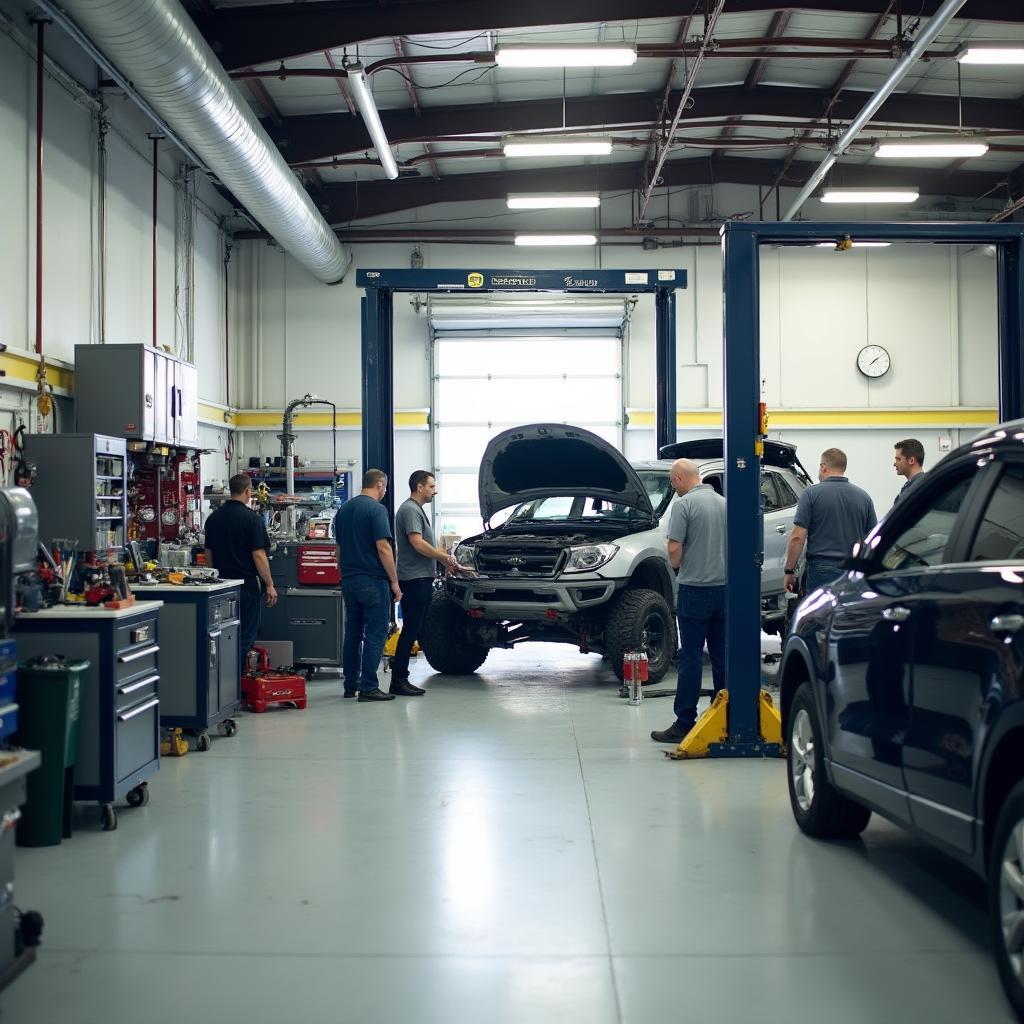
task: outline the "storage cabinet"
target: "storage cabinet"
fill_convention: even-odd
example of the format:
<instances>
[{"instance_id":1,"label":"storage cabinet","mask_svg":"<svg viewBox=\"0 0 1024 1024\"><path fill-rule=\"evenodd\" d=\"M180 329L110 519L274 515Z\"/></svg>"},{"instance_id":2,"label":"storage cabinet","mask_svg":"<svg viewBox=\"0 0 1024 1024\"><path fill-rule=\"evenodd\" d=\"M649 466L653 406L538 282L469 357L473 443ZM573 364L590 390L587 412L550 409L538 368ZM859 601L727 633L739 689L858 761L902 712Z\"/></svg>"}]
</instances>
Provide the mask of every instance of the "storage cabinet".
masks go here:
<instances>
[{"instance_id":1,"label":"storage cabinet","mask_svg":"<svg viewBox=\"0 0 1024 1024\"><path fill-rule=\"evenodd\" d=\"M74 796L78 800L100 803L106 831L118 827L114 802L124 797L132 807L148 803L147 780L159 769L159 720L162 691L162 652L159 643L159 601L139 601L131 608L116 610L78 606L58 606L32 613L19 613L15 627L19 657L28 658L55 654L87 659L90 664L82 679L79 730Z\"/></svg>"},{"instance_id":2,"label":"storage cabinet","mask_svg":"<svg viewBox=\"0 0 1024 1024\"><path fill-rule=\"evenodd\" d=\"M39 513L39 539L49 547L54 538L77 539L79 551L100 551L123 546L126 539L127 493L126 480L126 443L123 439L95 434L66 434L50 435L30 434L25 437L25 458L36 466L37 476L30 492Z\"/></svg>"},{"instance_id":3,"label":"storage cabinet","mask_svg":"<svg viewBox=\"0 0 1024 1024\"><path fill-rule=\"evenodd\" d=\"M75 349L76 377L76 424L78 430L109 434L125 438L188 448L198 447L198 375L195 367L148 345L78 345Z\"/></svg>"},{"instance_id":4,"label":"storage cabinet","mask_svg":"<svg viewBox=\"0 0 1024 1024\"><path fill-rule=\"evenodd\" d=\"M209 746L208 730L217 725L226 735L233 735L238 729L231 715L241 707L241 679L239 623L241 581L221 581L214 583L188 586L162 585L136 588L136 595L151 595L163 601L160 618L163 636L175 638L161 653L162 669L160 723L164 728L181 728L195 733L197 750L206 750Z\"/></svg>"}]
</instances>

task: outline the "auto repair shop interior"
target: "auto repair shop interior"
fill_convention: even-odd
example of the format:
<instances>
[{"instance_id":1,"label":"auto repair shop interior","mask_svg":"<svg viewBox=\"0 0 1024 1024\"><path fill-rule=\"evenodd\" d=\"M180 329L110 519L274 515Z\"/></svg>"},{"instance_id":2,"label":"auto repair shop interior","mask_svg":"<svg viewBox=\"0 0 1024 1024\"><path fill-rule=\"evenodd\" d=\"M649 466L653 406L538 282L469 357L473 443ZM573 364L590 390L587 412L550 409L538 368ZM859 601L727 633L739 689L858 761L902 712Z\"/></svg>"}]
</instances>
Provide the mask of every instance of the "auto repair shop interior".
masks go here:
<instances>
[{"instance_id":1,"label":"auto repair shop interior","mask_svg":"<svg viewBox=\"0 0 1024 1024\"><path fill-rule=\"evenodd\" d=\"M342 1021L353 1024L690 1020L790 1022L810 1012L838 1024L1024 1020L1024 156L1024 8L1007 0L835 0L814 4L704 0L579 3L171 0L0 0L0 175L5 191L0 277L0 1017L2 1022ZM346 700L342 664L348 599L334 524L373 468L385 471L391 521L418 469L437 480L425 519L444 552L408 674L423 696ZM723 500L722 694L700 641L680 650L671 524L686 521L670 468L682 456ZM278 598L244 651L244 581L220 578L207 557L205 523L247 474ZM879 522L848 537L828 581L808 580L798 543L832 471L827 449L845 452L848 480L869 495ZM697 725L662 743L683 664L704 664ZM387 694L403 618L397 606L376 678Z\"/></svg>"}]
</instances>

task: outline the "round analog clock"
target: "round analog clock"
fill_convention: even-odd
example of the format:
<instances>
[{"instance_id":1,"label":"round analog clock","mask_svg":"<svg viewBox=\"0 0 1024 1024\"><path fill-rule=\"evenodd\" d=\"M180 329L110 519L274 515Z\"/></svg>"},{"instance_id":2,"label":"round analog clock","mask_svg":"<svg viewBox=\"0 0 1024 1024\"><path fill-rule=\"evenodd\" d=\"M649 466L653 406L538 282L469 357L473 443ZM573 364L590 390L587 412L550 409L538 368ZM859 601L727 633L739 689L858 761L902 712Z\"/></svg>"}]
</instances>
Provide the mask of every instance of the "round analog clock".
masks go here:
<instances>
[{"instance_id":1,"label":"round analog clock","mask_svg":"<svg viewBox=\"0 0 1024 1024\"><path fill-rule=\"evenodd\" d=\"M891 358L889 353L882 345L871 344L863 347L857 355L857 366L861 373L870 378L879 378L888 372L891 367Z\"/></svg>"}]
</instances>

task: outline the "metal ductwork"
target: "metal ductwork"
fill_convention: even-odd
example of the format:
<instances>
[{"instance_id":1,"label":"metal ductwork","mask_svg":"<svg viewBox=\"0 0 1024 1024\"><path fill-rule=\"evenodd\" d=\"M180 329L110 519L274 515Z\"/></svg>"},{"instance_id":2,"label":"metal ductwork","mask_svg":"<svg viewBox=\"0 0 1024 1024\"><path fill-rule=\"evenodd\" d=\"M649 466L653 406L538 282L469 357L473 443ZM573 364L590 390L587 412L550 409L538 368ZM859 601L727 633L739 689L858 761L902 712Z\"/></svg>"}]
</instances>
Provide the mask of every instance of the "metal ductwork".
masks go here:
<instances>
[{"instance_id":1,"label":"metal ductwork","mask_svg":"<svg viewBox=\"0 0 1024 1024\"><path fill-rule=\"evenodd\" d=\"M292 257L327 285L341 282L353 259L321 215L178 0L62 0L59 8L49 0L39 5L52 12L63 25L69 20L132 85L179 140L187 145Z\"/></svg>"}]
</instances>

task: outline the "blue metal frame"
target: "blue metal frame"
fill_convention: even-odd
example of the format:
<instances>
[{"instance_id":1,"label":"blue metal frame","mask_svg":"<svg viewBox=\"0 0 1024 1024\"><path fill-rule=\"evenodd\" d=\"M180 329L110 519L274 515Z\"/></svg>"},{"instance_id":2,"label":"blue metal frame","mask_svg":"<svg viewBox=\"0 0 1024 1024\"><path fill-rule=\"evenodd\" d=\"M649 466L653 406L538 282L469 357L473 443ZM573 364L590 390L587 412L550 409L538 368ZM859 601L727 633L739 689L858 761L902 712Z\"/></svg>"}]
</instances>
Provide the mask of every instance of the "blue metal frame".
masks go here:
<instances>
[{"instance_id":1,"label":"blue metal frame","mask_svg":"<svg viewBox=\"0 0 1024 1024\"><path fill-rule=\"evenodd\" d=\"M396 292L467 294L515 292L552 292L573 294L648 293L655 294L657 383L656 440L657 448L676 441L676 342L675 289L687 287L686 270L471 270L463 268L435 270L387 269L357 271L356 284L367 292L361 303L362 349L362 468L379 468L394 478L393 324L393 299ZM394 513L393 485L384 499L389 515Z\"/></svg>"},{"instance_id":2,"label":"blue metal frame","mask_svg":"<svg viewBox=\"0 0 1024 1024\"><path fill-rule=\"evenodd\" d=\"M1002 421L1024 417L1024 224L958 223L728 222L722 228L724 307L724 423L725 487L728 505L726 628L726 674L729 690L729 743L716 753L720 756L749 756L764 748L758 736L758 697L760 686L760 651L755 639L759 633L760 603L760 569L763 558L763 529L759 487L760 461L755 454L757 404L760 399L759 338L759 249L762 244L805 245L851 236L864 241L903 241L997 246L999 353L999 413Z\"/></svg>"}]
</instances>

